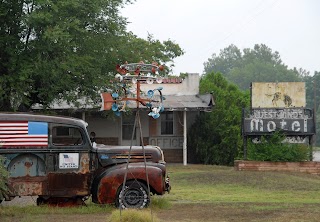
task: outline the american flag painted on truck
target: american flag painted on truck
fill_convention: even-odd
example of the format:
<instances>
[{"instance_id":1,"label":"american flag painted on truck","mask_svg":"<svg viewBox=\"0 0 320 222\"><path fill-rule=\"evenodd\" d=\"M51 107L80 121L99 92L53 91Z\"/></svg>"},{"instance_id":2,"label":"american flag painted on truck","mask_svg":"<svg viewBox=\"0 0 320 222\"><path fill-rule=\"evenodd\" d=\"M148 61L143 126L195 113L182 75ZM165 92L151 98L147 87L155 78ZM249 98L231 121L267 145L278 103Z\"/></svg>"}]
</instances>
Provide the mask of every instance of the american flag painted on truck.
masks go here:
<instances>
[{"instance_id":1,"label":"american flag painted on truck","mask_svg":"<svg viewBox=\"0 0 320 222\"><path fill-rule=\"evenodd\" d=\"M6 148L15 147L23 147L27 146L38 147L48 147L48 123L46 122L19 121L18 121L0 121L0 147Z\"/></svg>"}]
</instances>

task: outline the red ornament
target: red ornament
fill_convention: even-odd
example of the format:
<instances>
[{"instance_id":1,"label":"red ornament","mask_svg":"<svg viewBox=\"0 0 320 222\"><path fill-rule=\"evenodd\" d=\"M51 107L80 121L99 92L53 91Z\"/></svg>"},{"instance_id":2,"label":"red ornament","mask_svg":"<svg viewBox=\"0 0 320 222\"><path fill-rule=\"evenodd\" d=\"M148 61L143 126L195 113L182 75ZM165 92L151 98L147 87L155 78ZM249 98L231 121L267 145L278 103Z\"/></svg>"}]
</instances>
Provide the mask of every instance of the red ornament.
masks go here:
<instances>
[{"instance_id":1,"label":"red ornament","mask_svg":"<svg viewBox=\"0 0 320 222\"><path fill-rule=\"evenodd\" d=\"M164 70L164 66L162 65L160 65L159 68L160 71L163 71Z\"/></svg>"},{"instance_id":2,"label":"red ornament","mask_svg":"<svg viewBox=\"0 0 320 222\"><path fill-rule=\"evenodd\" d=\"M122 69L120 65L117 65L116 68L117 72L123 75L127 73L127 70L123 68Z\"/></svg>"}]
</instances>

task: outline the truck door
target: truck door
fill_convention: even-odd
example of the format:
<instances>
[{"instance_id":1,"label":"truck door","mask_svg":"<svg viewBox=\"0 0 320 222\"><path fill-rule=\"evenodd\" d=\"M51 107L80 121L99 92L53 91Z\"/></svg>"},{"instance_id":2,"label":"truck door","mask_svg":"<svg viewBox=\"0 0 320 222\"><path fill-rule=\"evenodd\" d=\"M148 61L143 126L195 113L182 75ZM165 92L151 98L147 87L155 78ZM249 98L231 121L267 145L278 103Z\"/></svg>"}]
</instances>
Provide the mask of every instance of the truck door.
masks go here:
<instances>
[{"instance_id":1,"label":"truck door","mask_svg":"<svg viewBox=\"0 0 320 222\"><path fill-rule=\"evenodd\" d=\"M48 190L49 196L72 197L89 195L90 187L90 179L91 175L90 166L90 145L85 130L77 126L58 124L52 124L50 128L51 145L50 152L47 156L47 162Z\"/></svg>"}]
</instances>

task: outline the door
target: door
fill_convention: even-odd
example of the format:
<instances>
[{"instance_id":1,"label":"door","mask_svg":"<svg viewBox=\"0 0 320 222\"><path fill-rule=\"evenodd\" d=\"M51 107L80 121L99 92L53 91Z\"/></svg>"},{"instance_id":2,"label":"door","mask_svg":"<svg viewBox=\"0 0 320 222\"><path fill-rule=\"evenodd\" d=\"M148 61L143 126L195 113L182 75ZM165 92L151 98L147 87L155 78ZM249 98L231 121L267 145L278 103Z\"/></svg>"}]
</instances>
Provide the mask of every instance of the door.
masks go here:
<instances>
[{"instance_id":1,"label":"door","mask_svg":"<svg viewBox=\"0 0 320 222\"><path fill-rule=\"evenodd\" d=\"M121 134L121 145L128 145L128 146L132 144L133 145L140 145L139 140L139 135L140 135L138 131L137 124L134 130L136 112L133 112L129 115L122 115ZM131 144L131 139L132 141L132 143ZM133 141L132 139L133 138Z\"/></svg>"},{"instance_id":2,"label":"door","mask_svg":"<svg viewBox=\"0 0 320 222\"><path fill-rule=\"evenodd\" d=\"M51 140L52 146L51 153L47 157L48 185L48 190L49 196L71 197L78 196L85 196L89 194L90 175L90 146L84 129L76 126L60 124L53 124L51 128Z\"/></svg>"}]
</instances>

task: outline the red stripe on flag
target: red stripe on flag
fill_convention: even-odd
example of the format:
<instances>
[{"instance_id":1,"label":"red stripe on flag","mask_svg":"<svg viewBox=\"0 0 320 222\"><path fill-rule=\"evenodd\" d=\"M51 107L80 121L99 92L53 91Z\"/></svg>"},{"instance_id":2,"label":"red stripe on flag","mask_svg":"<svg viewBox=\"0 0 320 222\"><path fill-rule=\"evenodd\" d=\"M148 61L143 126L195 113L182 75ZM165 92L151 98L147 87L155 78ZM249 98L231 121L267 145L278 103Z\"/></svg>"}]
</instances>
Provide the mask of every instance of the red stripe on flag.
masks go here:
<instances>
[{"instance_id":1,"label":"red stripe on flag","mask_svg":"<svg viewBox=\"0 0 320 222\"><path fill-rule=\"evenodd\" d=\"M24 135L1 135L0 133L0 139L3 138L18 138L26 136ZM48 138L48 136L46 135L28 135L28 138Z\"/></svg>"},{"instance_id":2,"label":"red stripe on flag","mask_svg":"<svg viewBox=\"0 0 320 222\"><path fill-rule=\"evenodd\" d=\"M22 121L24 122L0 122L0 126L28 126L28 122L26 121Z\"/></svg>"},{"instance_id":3,"label":"red stripe on flag","mask_svg":"<svg viewBox=\"0 0 320 222\"><path fill-rule=\"evenodd\" d=\"M0 147L5 147L3 148L12 147L22 147L20 146L27 147L46 147L49 145L46 143L37 143L33 142L35 143L31 143L27 142L29 143L6 143L6 144L2 146L0 142Z\"/></svg>"},{"instance_id":4,"label":"red stripe on flag","mask_svg":"<svg viewBox=\"0 0 320 222\"><path fill-rule=\"evenodd\" d=\"M11 139L7 138L5 139L0 139L0 145L2 141L3 142L23 142L32 141L39 142L37 141L44 142L48 142L48 138L9 138Z\"/></svg>"}]
</instances>

